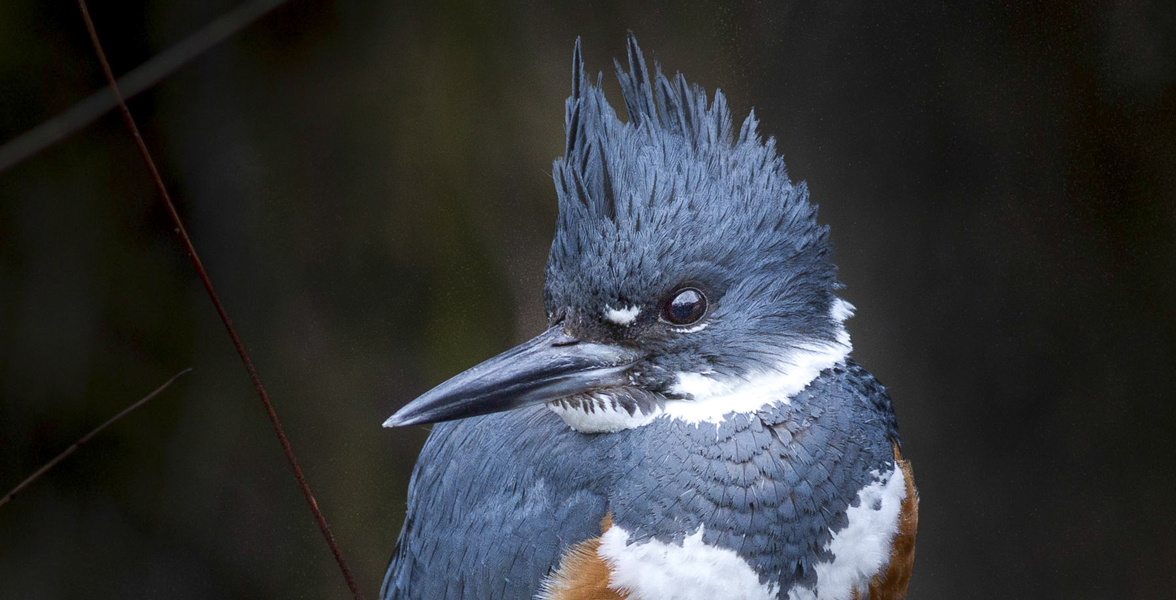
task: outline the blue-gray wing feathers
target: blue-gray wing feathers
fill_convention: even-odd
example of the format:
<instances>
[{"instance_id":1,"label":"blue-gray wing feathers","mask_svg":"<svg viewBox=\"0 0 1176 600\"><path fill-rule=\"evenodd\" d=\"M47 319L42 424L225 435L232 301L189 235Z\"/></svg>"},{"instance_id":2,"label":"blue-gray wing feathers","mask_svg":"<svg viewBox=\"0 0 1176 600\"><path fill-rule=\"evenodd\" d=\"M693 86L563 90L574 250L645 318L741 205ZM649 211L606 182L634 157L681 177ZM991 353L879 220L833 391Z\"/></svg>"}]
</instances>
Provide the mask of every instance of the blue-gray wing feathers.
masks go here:
<instances>
[{"instance_id":1,"label":"blue-gray wing feathers","mask_svg":"<svg viewBox=\"0 0 1176 600\"><path fill-rule=\"evenodd\" d=\"M847 525L846 511L875 473L894 468L892 444L898 442L897 427L887 392L869 373L852 362L827 370L787 404L777 403L753 414L731 415L721 424L691 424L664 417L636 429L608 434L583 434L572 431L558 416L540 407L436 425L422 453L410 484L407 519L380 595L386 599L532 599L567 548L600 534L600 522L607 514L630 534L631 543L652 539L677 544L703 526L705 543L734 550L760 575L762 583L775 582L780 590L816 585L815 564L831 558L824 549L832 534Z\"/></svg>"}]
</instances>

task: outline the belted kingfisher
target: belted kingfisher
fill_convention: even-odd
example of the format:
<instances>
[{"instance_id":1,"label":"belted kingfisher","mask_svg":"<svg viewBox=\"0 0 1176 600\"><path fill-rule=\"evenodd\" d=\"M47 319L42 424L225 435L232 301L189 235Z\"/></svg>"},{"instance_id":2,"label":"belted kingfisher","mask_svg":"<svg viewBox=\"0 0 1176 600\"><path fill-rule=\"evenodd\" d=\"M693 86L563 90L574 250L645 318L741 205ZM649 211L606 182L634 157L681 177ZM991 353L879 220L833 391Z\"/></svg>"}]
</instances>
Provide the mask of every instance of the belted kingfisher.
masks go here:
<instances>
[{"instance_id":1,"label":"belted kingfisher","mask_svg":"<svg viewBox=\"0 0 1176 600\"><path fill-rule=\"evenodd\" d=\"M826 227L818 225L805 184L790 182L772 137L762 141L753 112L736 131L724 96L716 90L713 100L681 75L650 77L641 51L630 33L627 70L615 63L628 117L623 123L605 98L600 83L585 78L578 39L574 49L572 93L565 106L566 154L553 165L559 206L557 228L546 271L547 332L448 380L404 407L385 422L386 427L436 422L412 474L406 519L380 594L383 599L699 600L726 599L888 599L905 597L914 555L918 501L909 464L901 458L898 428L888 393L878 381L850 358L850 339L843 325L854 309L834 294L840 287Z\"/></svg>"}]
</instances>

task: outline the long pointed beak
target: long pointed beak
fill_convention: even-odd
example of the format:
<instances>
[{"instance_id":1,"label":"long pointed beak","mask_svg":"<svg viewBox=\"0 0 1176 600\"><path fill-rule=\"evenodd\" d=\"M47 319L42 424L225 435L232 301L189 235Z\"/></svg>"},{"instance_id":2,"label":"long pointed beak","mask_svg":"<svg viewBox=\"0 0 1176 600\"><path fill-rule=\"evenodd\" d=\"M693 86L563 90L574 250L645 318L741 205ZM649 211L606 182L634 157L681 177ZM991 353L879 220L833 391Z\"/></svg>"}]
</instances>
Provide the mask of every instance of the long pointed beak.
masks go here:
<instances>
[{"instance_id":1,"label":"long pointed beak","mask_svg":"<svg viewBox=\"0 0 1176 600\"><path fill-rule=\"evenodd\" d=\"M627 370L638 357L636 351L612 345L586 342L564 334L562 326L558 325L531 340L458 374L405 406L384 422L385 427L432 423L509 410L546 402L567 396L603 388L628 384Z\"/></svg>"}]
</instances>

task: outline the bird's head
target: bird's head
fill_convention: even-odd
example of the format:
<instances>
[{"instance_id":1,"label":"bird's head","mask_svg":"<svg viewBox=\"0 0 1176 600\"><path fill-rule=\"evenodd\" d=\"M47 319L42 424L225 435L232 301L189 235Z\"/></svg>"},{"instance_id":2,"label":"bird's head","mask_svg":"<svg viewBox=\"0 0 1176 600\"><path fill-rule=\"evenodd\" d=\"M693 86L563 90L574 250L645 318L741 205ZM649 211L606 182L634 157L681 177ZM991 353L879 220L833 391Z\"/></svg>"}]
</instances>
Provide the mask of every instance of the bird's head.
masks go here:
<instances>
[{"instance_id":1,"label":"bird's head","mask_svg":"<svg viewBox=\"0 0 1176 600\"><path fill-rule=\"evenodd\" d=\"M837 279L826 227L819 226L805 186L791 183L771 138L761 141L753 113L735 131L724 96L717 91L711 103L702 88L689 85L681 74L669 79L658 69L650 80L641 51L630 34L627 71L616 63L629 121L621 122L599 87L586 80L577 41L573 63L573 92L566 104L567 154L555 162L553 175L559 200L557 229L547 267L544 299L550 328L538 337L456 376L404 407L384 424L390 426L434 422L545 403L580 431L612 431L638 426L666 412L692 421L715 420L732 411L754 410L772 394L788 396L803 388L821 369L844 358L850 347L842 323L852 309L835 295Z\"/></svg>"}]
</instances>

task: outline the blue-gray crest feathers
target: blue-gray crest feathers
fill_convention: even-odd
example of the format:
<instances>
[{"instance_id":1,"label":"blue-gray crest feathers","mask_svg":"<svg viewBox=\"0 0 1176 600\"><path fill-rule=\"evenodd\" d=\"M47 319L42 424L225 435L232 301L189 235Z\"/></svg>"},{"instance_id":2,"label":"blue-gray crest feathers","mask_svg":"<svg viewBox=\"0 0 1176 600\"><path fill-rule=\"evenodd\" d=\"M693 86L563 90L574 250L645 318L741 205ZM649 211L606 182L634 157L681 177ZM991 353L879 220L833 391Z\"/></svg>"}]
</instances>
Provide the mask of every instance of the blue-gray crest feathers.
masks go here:
<instances>
[{"instance_id":1,"label":"blue-gray crest feathers","mask_svg":"<svg viewBox=\"0 0 1176 600\"><path fill-rule=\"evenodd\" d=\"M560 203L557 230L548 265L546 297L549 311L564 306L641 303L684 281L705 279L722 294L735 284L747 287L745 295L767 305L783 299L790 305L804 304L810 316L827 314L838 285L826 228L816 223L816 208L808 202L807 186L791 182L772 138L761 139L753 111L735 132L726 99L718 90L710 103L703 87L689 84L681 73L668 78L657 64L651 80L641 51L631 33L628 39L628 71L614 61L629 119L623 123L602 93L599 74L594 84L585 75L578 39L574 49L572 94L565 103L566 155L555 162L553 175Z\"/></svg>"}]
</instances>

